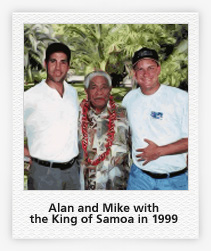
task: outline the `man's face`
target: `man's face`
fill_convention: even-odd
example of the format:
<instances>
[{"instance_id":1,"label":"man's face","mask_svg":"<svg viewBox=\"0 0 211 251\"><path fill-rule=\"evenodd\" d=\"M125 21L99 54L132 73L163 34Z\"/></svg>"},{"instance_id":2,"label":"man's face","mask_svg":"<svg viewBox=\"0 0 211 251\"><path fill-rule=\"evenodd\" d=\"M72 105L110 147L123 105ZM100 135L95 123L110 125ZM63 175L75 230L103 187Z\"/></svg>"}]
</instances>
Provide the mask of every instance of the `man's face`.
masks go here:
<instances>
[{"instance_id":1,"label":"man's face","mask_svg":"<svg viewBox=\"0 0 211 251\"><path fill-rule=\"evenodd\" d=\"M50 55L48 62L45 63L45 64L47 71L47 79L54 82L61 83L65 80L67 72L68 72L69 68L69 64L67 60L67 56L65 53L61 52L55 52Z\"/></svg>"},{"instance_id":2,"label":"man's face","mask_svg":"<svg viewBox=\"0 0 211 251\"><path fill-rule=\"evenodd\" d=\"M97 111L95 112L100 113L106 106L109 99L111 88L108 83L106 78L105 78L101 76L94 76L90 81L88 89L86 90L88 97L89 102L90 100L91 106Z\"/></svg>"},{"instance_id":3,"label":"man's face","mask_svg":"<svg viewBox=\"0 0 211 251\"><path fill-rule=\"evenodd\" d=\"M134 71L137 82L141 89L144 94L149 95L150 95L156 92L160 85L159 82L158 78L160 73L161 68L160 67L154 60L148 59L141 59L136 65Z\"/></svg>"}]
</instances>

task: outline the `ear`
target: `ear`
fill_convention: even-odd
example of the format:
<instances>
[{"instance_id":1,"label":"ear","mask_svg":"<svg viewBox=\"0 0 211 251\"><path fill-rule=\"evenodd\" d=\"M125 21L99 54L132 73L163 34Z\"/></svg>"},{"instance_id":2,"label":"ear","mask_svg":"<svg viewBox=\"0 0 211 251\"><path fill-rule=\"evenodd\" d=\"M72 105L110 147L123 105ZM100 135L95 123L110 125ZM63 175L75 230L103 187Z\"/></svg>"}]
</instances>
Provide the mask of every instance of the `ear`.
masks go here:
<instances>
[{"instance_id":1,"label":"ear","mask_svg":"<svg viewBox=\"0 0 211 251\"><path fill-rule=\"evenodd\" d=\"M159 75L161 71L161 67L162 66L158 65L158 70L157 68L158 72L158 76Z\"/></svg>"}]
</instances>

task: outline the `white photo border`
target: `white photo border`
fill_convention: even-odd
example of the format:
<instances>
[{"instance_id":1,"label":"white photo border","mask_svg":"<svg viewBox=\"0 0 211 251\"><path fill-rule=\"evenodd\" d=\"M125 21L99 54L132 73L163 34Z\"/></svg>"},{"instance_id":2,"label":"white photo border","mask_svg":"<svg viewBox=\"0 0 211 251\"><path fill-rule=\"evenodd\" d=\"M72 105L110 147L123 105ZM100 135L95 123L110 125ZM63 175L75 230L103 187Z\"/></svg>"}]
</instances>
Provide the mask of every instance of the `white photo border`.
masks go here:
<instances>
[{"instance_id":1,"label":"white photo border","mask_svg":"<svg viewBox=\"0 0 211 251\"><path fill-rule=\"evenodd\" d=\"M12 54L13 66L12 70L13 78L13 238L20 239L40 239L105 238L164 239L189 239L198 238L199 232L199 210L198 206L199 202L198 183L198 73L199 65L198 61L199 49L199 21L198 13L13 13L12 33ZM28 23L58 23L56 24L73 23L111 23L140 24L140 23L163 24L188 24L188 39L189 61L188 65L189 121L189 191L24 191L23 176L24 169L23 146L24 137L23 128L24 57L24 24ZM46 223L34 224L30 222L30 215L37 214L43 216L49 216L48 210L51 203L66 205L72 205L76 208L80 205L92 205L106 203L119 203L130 206L148 204L154 203L159 206L160 213L165 214L177 214L179 218L178 222L174 224L157 224L150 222L146 224L130 223L112 224L86 223L79 223L75 226L68 224L60 224ZM131 211L122 215L137 217L138 215ZM89 213L81 213L80 216L87 216ZM151 217L151 213L148 212L144 214ZM113 215L112 213L106 213L107 217ZM78 215L75 211L74 215Z\"/></svg>"}]
</instances>

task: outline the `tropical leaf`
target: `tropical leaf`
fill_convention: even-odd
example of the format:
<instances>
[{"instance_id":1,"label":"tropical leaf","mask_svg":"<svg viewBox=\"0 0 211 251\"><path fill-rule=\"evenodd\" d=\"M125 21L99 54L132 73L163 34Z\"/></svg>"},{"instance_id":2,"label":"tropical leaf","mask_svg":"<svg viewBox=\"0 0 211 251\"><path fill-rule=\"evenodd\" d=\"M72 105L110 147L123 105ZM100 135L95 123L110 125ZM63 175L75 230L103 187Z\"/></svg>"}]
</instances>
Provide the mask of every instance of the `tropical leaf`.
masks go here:
<instances>
[{"instance_id":1,"label":"tropical leaf","mask_svg":"<svg viewBox=\"0 0 211 251\"><path fill-rule=\"evenodd\" d=\"M127 71L128 76L131 77L131 59L135 51L145 46L157 50L159 54L162 66L162 70L159 78L162 83L178 86L182 82L187 84L188 76L188 24L51 24L24 24L24 65L27 70L30 64L33 69L42 70L42 62L44 58L45 49L50 42L55 41L60 41L66 43L72 51L71 63L71 67L74 71L74 74L80 74L84 75L94 69L106 69L109 74L122 74Z\"/></svg>"}]
</instances>

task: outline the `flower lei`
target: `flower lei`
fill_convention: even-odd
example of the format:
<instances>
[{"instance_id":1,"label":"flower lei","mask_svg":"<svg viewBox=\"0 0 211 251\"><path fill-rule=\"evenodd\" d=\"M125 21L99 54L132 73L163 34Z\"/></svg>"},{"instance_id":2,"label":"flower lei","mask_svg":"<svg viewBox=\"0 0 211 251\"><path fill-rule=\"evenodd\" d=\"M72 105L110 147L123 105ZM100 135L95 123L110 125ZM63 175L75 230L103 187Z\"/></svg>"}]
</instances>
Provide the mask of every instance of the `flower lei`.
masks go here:
<instances>
[{"instance_id":1,"label":"flower lei","mask_svg":"<svg viewBox=\"0 0 211 251\"><path fill-rule=\"evenodd\" d=\"M82 134L82 147L84 151L85 156L85 160L90 164L94 166L98 165L101 162L109 155L110 151L110 147L112 146L114 138L115 130L114 131L116 116L116 106L112 96L110 94L109 101L109 106L110 104L111 111L108 110L109 114L109 119L107 135L107 141L105 145L106 151L99 155L97 159L93 160L91 160L88 156L87 148L88 146L88 123L89 125L88 117L89 105L90 107L88 100L86 100L84 99L81 104L82 110L82 122L81 126Z\"/></svg>"}]
</instances>

